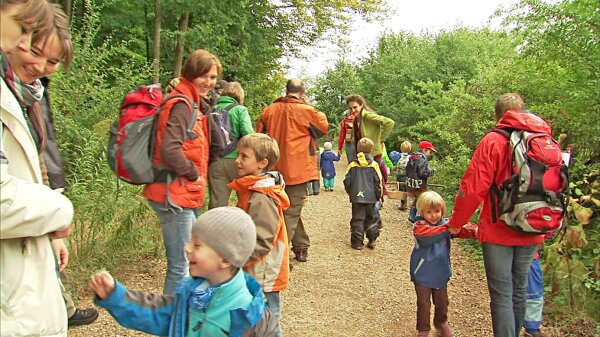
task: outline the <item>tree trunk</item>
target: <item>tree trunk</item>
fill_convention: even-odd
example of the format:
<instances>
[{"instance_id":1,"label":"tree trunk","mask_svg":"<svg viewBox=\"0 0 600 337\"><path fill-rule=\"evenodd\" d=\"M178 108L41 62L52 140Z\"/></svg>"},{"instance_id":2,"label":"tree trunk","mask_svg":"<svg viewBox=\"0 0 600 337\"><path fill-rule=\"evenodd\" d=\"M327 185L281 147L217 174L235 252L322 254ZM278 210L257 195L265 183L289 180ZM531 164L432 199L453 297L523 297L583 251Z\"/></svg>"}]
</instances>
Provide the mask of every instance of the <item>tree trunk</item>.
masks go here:
<instances>
[{"instance_id":1,"label":"tree trunk","mask_svg":"<svg viewBox=\"0 0 600 337\"><path fill-rule=\"evenodd\" d=\"M160 41L161 21L162 17L160 0L155 0L155 29L154 34L153 57L153 77L152 79L153 83L158 83L160 79Z\"/></svg>"},{"instance_id":2,"label":"tree trunk","mask_svg":"<svg viewBox=\"0 0 600 337\"><path fill-rule=\"evenodd\" d=\"M173 73L174 77L180 77L181 75L185 37L185 33L187 32L188 26L189 16L189 12L185 12L181 14L179 21L179 33L176 44L174 58L174 71Z\"/></svg>"},{"instance_id":3,"label":"tree trunk","mask_svg":"<svg viewBox=\"0 0 600 337\"><path fill-rule=\"evenodd\" d=\"M71 0L66 0L65 3L65 13L68 18L69 18L69 23L71 19L72 4Z\"/></svg>"}]
</instances>

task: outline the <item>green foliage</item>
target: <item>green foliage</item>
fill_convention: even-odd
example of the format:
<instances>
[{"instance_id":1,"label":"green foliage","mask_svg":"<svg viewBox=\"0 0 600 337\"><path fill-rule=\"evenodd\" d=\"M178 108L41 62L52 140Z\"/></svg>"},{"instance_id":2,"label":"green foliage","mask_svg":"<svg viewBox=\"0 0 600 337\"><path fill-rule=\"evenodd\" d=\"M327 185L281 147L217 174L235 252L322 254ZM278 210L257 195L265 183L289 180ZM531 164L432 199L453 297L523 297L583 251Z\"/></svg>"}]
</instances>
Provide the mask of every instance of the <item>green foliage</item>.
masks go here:
<instances>
[{"instance_id":1,"label":"green foliage","mask_svg":"<svg viewBox=\"0 0 600 337\"><path fill-rule=\"evenodd\" d=\"M156 254L160 249L160 232L144 199L140 197L140 188L123 184L118 189L116 178L108 167L105 154L109 124L118 114L119 106L125 93L135 86L145 82L151 72L143 64L137 64L128 57L126 44L117 44L109 40L99 47L93 46L94 35L98 28L98 17L90 14L84 22L86 35L74 33L73 38L76 54L73 65L67 73L56 73L53 79L51 92L58 138L69 185L65 193L73 203L76 211L73 235L70 240L73 262L70 271L80 277L87 277L91 270L101 267L110 268L118 264L120 259L135 252L141 254ZM124 61L116 64L109 62L117 55Z\"/></svg>"},{"instance_id":2,"label":"green foliage","mask_svg":"<svg viewBox=\"0 0 600 337\"><path fill-rule=\"evenodd\" d=\"M545 279L550 285L550 297L555 305L569 305L573 310L585 311L597 321L600 321L600 314L597 309L600 305L600 249L597 243L600 238L600 179L600 171L594 170L584 175L581 180L572 183L572 195L569 207L568 225L561 234L546 244L544 248L545 260Z\"/></svg>"}]
</instances>

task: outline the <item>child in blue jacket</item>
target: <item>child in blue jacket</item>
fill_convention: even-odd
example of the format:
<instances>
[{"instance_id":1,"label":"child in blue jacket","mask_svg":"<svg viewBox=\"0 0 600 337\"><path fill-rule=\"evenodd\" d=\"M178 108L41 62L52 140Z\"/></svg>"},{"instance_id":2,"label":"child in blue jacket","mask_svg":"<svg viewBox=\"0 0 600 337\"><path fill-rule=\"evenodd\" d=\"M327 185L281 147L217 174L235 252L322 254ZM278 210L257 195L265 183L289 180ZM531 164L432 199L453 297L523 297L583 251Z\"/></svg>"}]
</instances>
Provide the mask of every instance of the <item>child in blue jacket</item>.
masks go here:
<instances>
[{"instance_id":1,"label":"child in blue jacket","mask_svg":"<svg viewBox=\"0 0 600 337\"><path fill-rule=\"evenodd\" d=\"M260 336L276 336L277 320L267 310L260 285L241 269L249 258L254 249L256 241L255 225L249 215L239 208L233 207L219 207L208 211L201 215L192 229L192 238L185 248L191 277L185 278L179 283L173 295L145 294L139 291L128 290L120 283L115 281L108 272L98 272L91 277L89 285L96 294L95 304L106 309L122 326L155 335L175 337L211 337L240 336L244 333Z\"/></svg>"},{"instance_id":2,"label":"child in blue jacket","mask_svg":"<svg viewBox=\"0 0 600 337\"><path fill-rule=\"evenodd\" d=\"M449 337L454 336L447 321L448 298L447 291L447 284L451 276L450 253L450 241L451 235L447 230L447 219L443 218L445 211L445 203L443 199L437 192L427 191L421 194L417 201L416 206L421 217L413 225L413 233L415 237L415 246L410 257L410 270L411 280L414 284L417 297L417 337L428 337L431 329L430 322L430 308L432 299L435 306L434 317L434 326L440 333L442 337ZM457 235L457 237L475 237L476 226L465 225Z\"/></svg>"},{"instance_id":3,"label":"child in blue jacket","mask_svg":"<svg viewBox=\"0 0 600 337\"><path fill-rule=\"evenodd\" d=\"M324 150L320 157L321 159L321 172L323 179L325 191L333 191L334 184L335 180L336 172L334 164L334 161L339 161L341 157L340 153L336 154L332 152L332 142L324 142Z\"/></svg>"}]
</instances>

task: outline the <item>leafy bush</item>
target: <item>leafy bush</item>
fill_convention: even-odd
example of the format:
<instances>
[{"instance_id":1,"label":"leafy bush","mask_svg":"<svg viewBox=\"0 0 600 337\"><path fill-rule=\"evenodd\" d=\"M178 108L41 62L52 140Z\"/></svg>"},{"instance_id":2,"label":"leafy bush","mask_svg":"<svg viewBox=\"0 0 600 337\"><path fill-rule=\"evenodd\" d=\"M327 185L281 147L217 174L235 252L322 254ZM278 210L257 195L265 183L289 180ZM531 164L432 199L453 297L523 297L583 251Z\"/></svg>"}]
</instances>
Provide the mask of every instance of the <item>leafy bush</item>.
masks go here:
<instances>
[{"instance_id":1,"label":"leafy bush","mask_svg":"<svg viewBox=\"0 0 600 337\"><path fill-rule=\"evenodd\" d=\"M157 254L160 250L160 233L157 224L140 193L139 187L122 184L118 186L116 177L108 167L105 154L109 124L117 117L123 95L134 86L147 83L151 73L146 65L128 61L115 65L107 61L116 55L122 54L122 60L127 60L125 44L116 44L109 39L100 47L93 46L91 42L98 26L98 18L92 14L86 19L85 35L74 33L73 40L76 52L73 65L68 72L56 74L53 78L51 93L58 139L69 185L65 193L75 206L74 230L70 243L73 261L69 270L76 275L75 279L86 276L94 269L102 267L110 268L118 264L121 258L134 254Z\"/></svg>"}]
</instances>

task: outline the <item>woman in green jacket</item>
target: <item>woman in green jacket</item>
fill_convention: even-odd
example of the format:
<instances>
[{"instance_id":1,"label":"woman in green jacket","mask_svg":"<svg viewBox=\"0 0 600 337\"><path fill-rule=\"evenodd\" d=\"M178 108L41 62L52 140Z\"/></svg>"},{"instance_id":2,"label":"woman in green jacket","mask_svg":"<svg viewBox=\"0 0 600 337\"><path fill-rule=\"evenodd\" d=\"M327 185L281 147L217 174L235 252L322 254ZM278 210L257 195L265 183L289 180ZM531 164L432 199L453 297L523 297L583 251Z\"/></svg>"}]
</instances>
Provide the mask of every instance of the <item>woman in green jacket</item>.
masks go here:
<instances>
[{"instance_id":1,"label":"woman in green jacket","mask_svg":"<svg viewBox=\"0 0 600 337\"><path fill-rule=\"evenodd\" d=\"M219 157L209 166L208 173L210 194L209 205L209 209L228 205L231 189L226 185L238 178L235 160L237 156L237 149L235 148L229 153ZM246 135L254 132L248 110L244 105L243 107L245 93L239 82L229 82L221 94L218 102L214 107L215 110L222 109L228 109L228 114L232 133L235 139L239 139Z\"/></svg>"},{"instance_id":2,"label":"woman in green jacket","mask_svg":"<svg viewBox=\"0 0 600 337\"><path fill-rule=\"evenodd\" d=\"M349 112L355 116L353 129L354 135L354 140L359 140L363 137L366 137L370 139L374 142L374 148L372 154L376 161L380 163L383 154L384 142L391 135L395 122L389 118L378 114L368 107L364 98L359 95L354 94L346 97L346 102Z\"/></svg>"}]
</instances>

